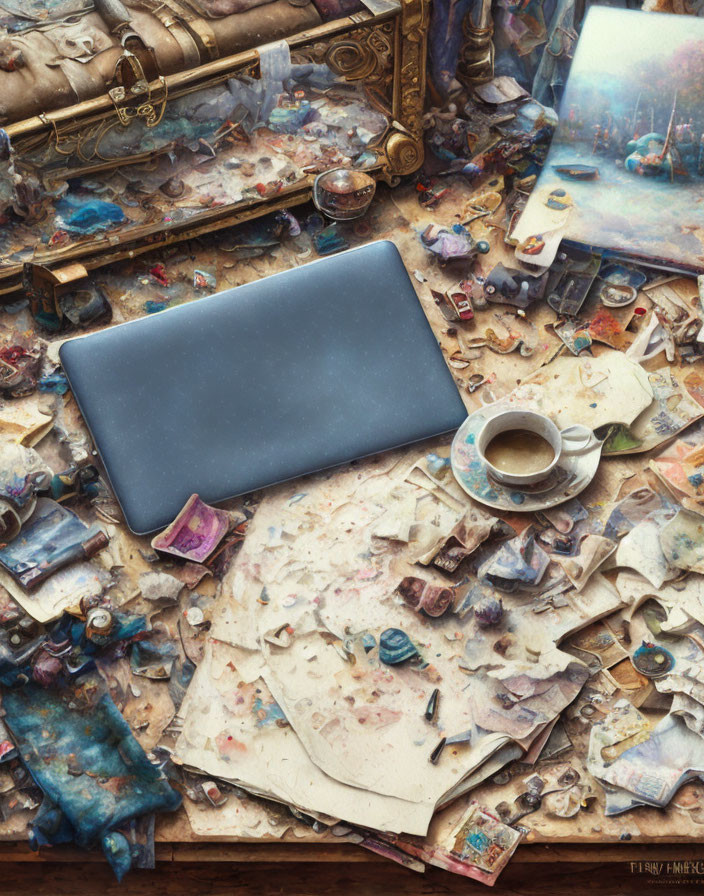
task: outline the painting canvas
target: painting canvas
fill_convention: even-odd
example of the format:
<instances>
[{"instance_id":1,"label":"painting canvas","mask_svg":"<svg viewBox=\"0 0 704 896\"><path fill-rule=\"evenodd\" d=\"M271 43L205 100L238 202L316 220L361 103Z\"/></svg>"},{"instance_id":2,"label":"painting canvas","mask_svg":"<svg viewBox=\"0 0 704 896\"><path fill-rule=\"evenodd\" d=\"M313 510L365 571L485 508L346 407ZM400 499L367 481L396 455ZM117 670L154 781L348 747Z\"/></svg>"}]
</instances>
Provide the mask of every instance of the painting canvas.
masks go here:
<instances>
[{"instance_id":1,"label":"painting canvas","mask_svg":"<svg viewBox=\"0 0 704 896\"><path fill-rule=\"evenodd\" d=\"M704 269L704 21L697 18L597 7L588 12L562 99L559 122L543 171L513 234L519 259L549 266L562 238L683 271Z\"/></svg>"}]
</instances>

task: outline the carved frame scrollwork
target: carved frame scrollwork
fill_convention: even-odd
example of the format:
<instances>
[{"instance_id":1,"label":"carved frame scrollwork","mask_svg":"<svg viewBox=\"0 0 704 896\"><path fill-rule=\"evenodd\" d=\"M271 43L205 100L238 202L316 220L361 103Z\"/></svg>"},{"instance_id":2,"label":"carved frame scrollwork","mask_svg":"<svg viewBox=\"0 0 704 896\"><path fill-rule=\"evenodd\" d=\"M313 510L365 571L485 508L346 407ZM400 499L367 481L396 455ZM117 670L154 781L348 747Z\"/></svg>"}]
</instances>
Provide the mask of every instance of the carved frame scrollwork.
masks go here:
<instances>
[{"instance_id":1,"label":"carved frame scrollwork","mask_svg":"<svg viewBox=\"0 0 704 896\"><path fill-rule=\"evenodd\" d=\"M287 39L293 56L324 64L350 82L358 82L373 105L386 117L389 125L380 139L368 148L377 154L376 162L367 170L377 178L395 186L401 176L412 174L423 164L423 117L426 80L426 59L431 0L400 0L397 12L392 6L377 16L365 11L314 28ZM166 228L158 222L148 223L114 239L101 235L65 248L46 248L36 262L52 268L80 263L88 270L142 253L158 245L167 245L307 201L311 197L313 176L276 196L231 207L221 206L207 210L196 219ZM101 154L101 140L110 129L120 124L121 100L108 95L8 126L20 165L23 156L51 141L58 158L74 156L81 162L80 172L95 173L119 164L143 162L151 155L147 152L122 159L106 158ZM149 85L160 96L176 97L237 75L258 76L259 59L256 47L227 59L215 60L191 72L174 74ZM22 283L22 266L19 262L0 271L0 302Z\"/></svg>"},{"instance_id":2,"label":"carved frame scrollwork","mask_svg":"<svg viewBox=\"0 0 704 896\"><path fill-rule=\"evenodd\" d=\"M335 72L351 82L361 81L371 102L390 119L391 125L380 143L372 148L381 156L381 177L392 185L398 182L399 177L415 172L423 163L423 131L422 127L426 82L426 61L430 0L401 0L399 15L388 21L360 25L323 44L307 48L305 55L312 60L325 63Z\"/></svg>"},{"instance_id":3,"label":"carved frame scrollwork","mask_svg":"<svg viewBox=\"0 0 704 896\"><path fill-rule=\"evenodd\" d=\"M398 34L397 75L394 79L395 96L393 109L394 119L402 128L395 126L386 139L385 148L388 161L386 177L392 184L398 176L412 173L420 167L423 161L423 133L422 120L426 88L426 65L430 4L429 0L402 0L402 12L397 22Z\"/></svg>"}]
</instances>

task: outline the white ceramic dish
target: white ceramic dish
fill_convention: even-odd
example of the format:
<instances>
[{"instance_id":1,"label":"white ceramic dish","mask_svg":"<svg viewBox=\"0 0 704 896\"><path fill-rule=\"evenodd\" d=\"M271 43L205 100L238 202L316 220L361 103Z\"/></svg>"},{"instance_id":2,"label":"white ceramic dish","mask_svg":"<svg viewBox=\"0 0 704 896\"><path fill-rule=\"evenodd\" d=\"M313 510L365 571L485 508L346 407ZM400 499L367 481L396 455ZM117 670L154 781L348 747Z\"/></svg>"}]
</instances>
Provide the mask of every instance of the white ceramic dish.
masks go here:
<instances>
[{"instance_id":1,"label":"white ceramic dish","mask_svg":"<svg viewBox=\"0 0 704 896\"><path fill-rule=\"evenodd\" d=\"M451 464L454 476L460 485L469 496L485 505L495 509L526 512L536 511L556 506L574 497L587 487L596 473L601 455L602 444L587 427L578 424L568 427L570 437L583 446L582 450L564 453L547 478L538 483L527 485L508 485L495 479L479 454L476 442L487 421L507 410L505 404L498 403L481 408L470 415L456 432L451 448Z\"/></svg>"}]
</instances>

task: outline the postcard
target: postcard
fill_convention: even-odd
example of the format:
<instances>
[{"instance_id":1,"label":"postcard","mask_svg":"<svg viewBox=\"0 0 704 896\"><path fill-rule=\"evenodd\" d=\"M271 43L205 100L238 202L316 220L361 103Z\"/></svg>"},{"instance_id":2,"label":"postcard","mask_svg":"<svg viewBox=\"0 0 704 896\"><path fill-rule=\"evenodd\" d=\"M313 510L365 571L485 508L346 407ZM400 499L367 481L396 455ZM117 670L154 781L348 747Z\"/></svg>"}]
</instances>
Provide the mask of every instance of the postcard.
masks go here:
<instances>
[{"instance_id":1,"label":"postcard","mask_svg":"<svg viewBox=\"0 0 704 896\"><path fill-rule=\"evenodd\" d=\"M36 509L15 539L0 549L0 563L25 589L32 591L63 567L81 560L85 560L107 545L108 539L98 525L87 527L73 512L49 499L43 497L37 501Z\"/></svg>"}]
</instances>

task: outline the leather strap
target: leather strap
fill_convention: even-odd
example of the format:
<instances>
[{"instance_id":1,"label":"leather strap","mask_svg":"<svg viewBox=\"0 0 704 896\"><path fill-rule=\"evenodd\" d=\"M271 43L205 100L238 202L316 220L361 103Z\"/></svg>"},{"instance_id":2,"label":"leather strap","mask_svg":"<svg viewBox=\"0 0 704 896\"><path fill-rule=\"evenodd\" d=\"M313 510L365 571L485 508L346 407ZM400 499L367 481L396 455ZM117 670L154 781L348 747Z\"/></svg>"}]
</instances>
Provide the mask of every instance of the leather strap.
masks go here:
<instances>
[{"instance_id":1,"label":"leather strap","mask_svg":"<svg viewBox=\"0 0 704 896\"><path fill-rule=\"evenodd\" d=\"M150 10L177 42L182 52L185 69L199 66L202 61L198 44L189 30L177 15L164 3L160 3Z\"/></svg>"},{"instance_id":2,"label":"leather strap","mask_svg":"<svg viewBox=\"0 0 704 896\"><path fill-rule=\"evenodd\" d=\"M138 0L139 6L154 14L163 22L162 15L170 15L172 20L186 30L198 49L200 62L210 61L218 58L220 54L215 33L209 23L204 19L188 4L179 0Z\"/></svg>"},{"instance_id":3,"label":"leather strap","mask_svg":"<svg viewBox=\"0 0 704 896\"><path fill-rule=\"evenodd\" d=\"M136 56L148 81L152 81L160 75L156 58L153 48L149 47L141 36L134 31L131 14L128 8L119 0L94 0L95 8L111 32L118 37L124 48Z\"/></svg>"},{"instance_id":4,"label":"leather strap","mask_svg":"<svg viewBox=\"0 0 704 896\"><path fill-rule=\"evenodd\" d=\"M152 47L147 46L142 37L135 32L130 30L122 35L121 41L124 48L132 53L137 57L147 81L150 82L160 76L160 73L155 53Z\"/></svg>"}]
</instances>

